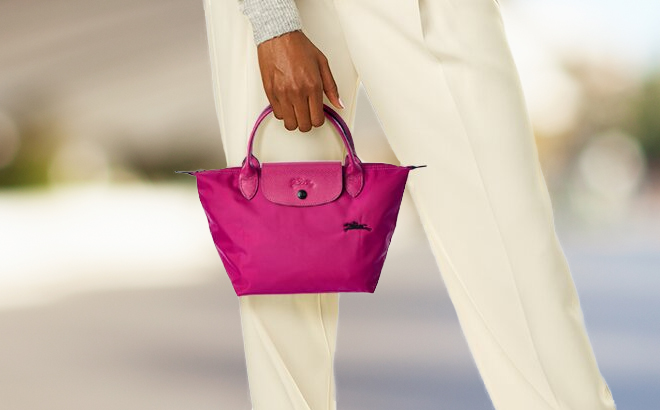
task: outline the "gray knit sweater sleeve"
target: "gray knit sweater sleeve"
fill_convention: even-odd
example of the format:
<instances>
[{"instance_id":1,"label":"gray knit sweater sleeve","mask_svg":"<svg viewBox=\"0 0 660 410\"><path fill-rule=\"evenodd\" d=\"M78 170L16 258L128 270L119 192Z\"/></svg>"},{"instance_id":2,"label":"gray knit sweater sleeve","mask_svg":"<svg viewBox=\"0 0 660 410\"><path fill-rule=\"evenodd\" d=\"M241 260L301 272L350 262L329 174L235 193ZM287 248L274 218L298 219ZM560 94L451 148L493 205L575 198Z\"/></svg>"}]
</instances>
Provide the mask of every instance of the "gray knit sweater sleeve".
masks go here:
<instances>
[{"instance_id":1,"label":"gray knit sweater sleeve","mask_svg":"<svg viewBox=\"0 0 660 410\"><path fill-rule=\"evenodd\" d=\"M294 0L238 0L241 12L248 17L251 22L255 44L258 45L262 42L285 33L297 30L302 30L302 24L296 4Z\"/></svg>"}]
</instances>

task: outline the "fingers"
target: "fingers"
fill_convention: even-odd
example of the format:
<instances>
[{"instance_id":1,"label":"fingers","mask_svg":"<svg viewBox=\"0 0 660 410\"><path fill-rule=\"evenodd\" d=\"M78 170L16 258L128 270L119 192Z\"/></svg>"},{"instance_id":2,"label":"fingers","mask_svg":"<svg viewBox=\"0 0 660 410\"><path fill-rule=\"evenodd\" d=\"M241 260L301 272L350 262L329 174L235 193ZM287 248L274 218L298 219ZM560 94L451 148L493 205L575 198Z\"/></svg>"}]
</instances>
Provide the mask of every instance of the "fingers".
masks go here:
<instances>
[{"instance_id":1,"label":"fingers","mask_svg":"<svg viewBox=\"0 0 660 410\"><path fill-rule=\"evenodd\" d=\"M326 57L320 53L319 62L319 68L323 85L323 88L330 101L338 108L344 108L339 96L338 88L333 76Z\"/></svg>"},{"instance_id":2,"label":"fingers","mask_svg":"<svg viewBox=\"0 0 660 410\"><path fill-rule=\"evenodd\" d=\"M315 127L319 127L324 124L325 118L323 107L323 89L321 84L318 84L308 98L310 115L311 124Z\"/></svg>"},{"instance_id":3,"label":"fingers","mask_svg":"<svg viewBox=\"0 0 660 410\"><path fill-rule=\"evenodd\" d=\"M323 110L323 90L320 79L316 82L301 86L293 86L285 89L275 90L271 92L267 92L268 97L273 108L273 112L275 117L284 121L285 128L291 131L299 128L301 132L307 132L311 130L312 126L318 127L324 124L325 116Z\"/></svg>"},{"instance_id":4,"label":"fingers","mask_svg":"<svg viewBox=\"0 0 660 410\"><path fill-rule=\"evenodd\" d=\"M311 128L311 124L310 113L307 94L298 94L293 105L298 126L301 132L308 132Z\"/></svg>"},{"instance_id":5,"label":"fingers","mask_svg":"<svg viewBox=\"0 0 660 410\"><path fill-rule=\"evenodd\" d=\"M299 122L297 117L296 110L286 92L285 87L277 87L273 86L273 82L269 82L264 87L269 102L273 109L273 115L278 119L283 120L286 129L291 131L297 128Z\"/></svg>"},{"instance_id":6,"label":"fingers","mask_svg":"<svg viewBox=\"0 0 660 410\"><path fill-rule=\"evenodd\" d=\"M328 60L318 48L300 31L294 31L263 43L258 48L259 65L265 91L272 107L274 116L283 121L286 129L292 131L298 128L303 132L309 132L313 126L318 127L323 125L325 121L324 104L324 92L328 97L329 101L339 108L344 108L339 97L338 88L329 67Z\"/></svg>"},{"instance_id":7,"label":"fingers","mask_svg":"<svg viewBox=\"0 0 660 410\"><path fill-rule=\"evenodd\" d=\"M285 128L290 131L295 130L298 126L298 122L295 111L294 106L287 102L283 103L280 103L281 113L282 113L282 117L284 121Z\"/></svg>"}]
</instances>

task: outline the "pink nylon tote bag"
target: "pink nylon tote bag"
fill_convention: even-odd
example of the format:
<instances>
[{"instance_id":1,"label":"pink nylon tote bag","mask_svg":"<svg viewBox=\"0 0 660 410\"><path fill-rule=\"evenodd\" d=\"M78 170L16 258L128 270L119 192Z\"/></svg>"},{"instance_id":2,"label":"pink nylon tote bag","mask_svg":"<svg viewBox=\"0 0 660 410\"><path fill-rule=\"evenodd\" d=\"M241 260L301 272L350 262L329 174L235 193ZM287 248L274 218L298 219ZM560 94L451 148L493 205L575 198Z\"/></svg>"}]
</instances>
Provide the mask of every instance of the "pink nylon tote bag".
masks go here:
<instances>
[{"instance_id":1,"label":"pink nylon tote bag","mask_svg":"<svg viewBox=\"0 0 660 410\"><path fill-rule=\"evenodd\" d=\"M324 103L324 113L339 133L348 153L343 161L277 162L261 163L252 153L253 140L258 126L273 109L269 104L258 117L249 138L246 156L241 166L213 170L177 171L195 176L200 200L206 214L214 243L237 296L256 294L281 294L335 292L375 292L395 227L409 171L426 165L399 166L386 163L362 163L357 155L349 128L338 113Z\"/></svg>"}]
</instances>

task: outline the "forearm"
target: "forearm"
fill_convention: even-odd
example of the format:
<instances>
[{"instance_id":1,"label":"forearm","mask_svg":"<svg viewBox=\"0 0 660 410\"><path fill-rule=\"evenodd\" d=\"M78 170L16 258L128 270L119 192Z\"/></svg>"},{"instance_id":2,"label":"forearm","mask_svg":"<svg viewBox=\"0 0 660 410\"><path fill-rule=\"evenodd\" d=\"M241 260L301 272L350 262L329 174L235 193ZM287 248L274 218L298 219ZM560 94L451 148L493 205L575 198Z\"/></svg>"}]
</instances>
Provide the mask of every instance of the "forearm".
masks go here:
<instances>
[{"instance_id":1,"label":"forearm","mask_svg":"<svg viewBox=\"0 0 660 410\"><path fill-rule=\"evenodd\" d=\"M297 30L302 30L302 23L294 0L238 0L241 12L248 17L252 26L255 44L258 45L262 42L285 33Z\"/></svg>"}]
</instances>

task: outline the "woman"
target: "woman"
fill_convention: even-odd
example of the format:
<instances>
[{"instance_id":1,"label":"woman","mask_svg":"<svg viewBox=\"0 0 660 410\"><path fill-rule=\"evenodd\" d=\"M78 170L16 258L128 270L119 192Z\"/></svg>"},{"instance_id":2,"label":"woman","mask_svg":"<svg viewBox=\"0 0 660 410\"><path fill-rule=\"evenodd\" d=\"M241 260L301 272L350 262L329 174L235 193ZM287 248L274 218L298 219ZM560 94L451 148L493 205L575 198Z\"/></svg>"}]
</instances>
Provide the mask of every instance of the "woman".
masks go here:
<instances>
[{"instance_id":1,"label":"woman","mask_svg":"<svg viewBox=\"0 0 660 410\"><path fill-rule=\"evenodd\" d=\"M270 115L261 125L255 148L261 161L325 160L343 158L345 154L332 126L324 127L323 102L332 103L350 126L354 123L357 88L361 80L391 146L401 163L428 164L426 169L408 180L408 189L416 207L469 348L493 404L497 410L615 410L611 391L600 373L585 328L580 304L567 262L555 232L552 207L538 159L536 146L517 72L508 46L497 0L244 0L204 0L215 96L227 166L239 166L244 157L247 138L257 116L267 104L273 105L275 121ZM239 299L250 394L254 410L336 410L333 364L337 335L338 293L284 295L251 295Z\"/></svg>"}]
</instances>

